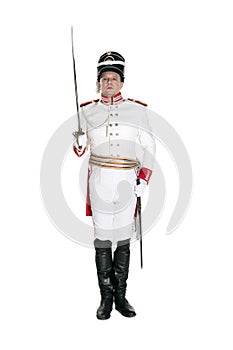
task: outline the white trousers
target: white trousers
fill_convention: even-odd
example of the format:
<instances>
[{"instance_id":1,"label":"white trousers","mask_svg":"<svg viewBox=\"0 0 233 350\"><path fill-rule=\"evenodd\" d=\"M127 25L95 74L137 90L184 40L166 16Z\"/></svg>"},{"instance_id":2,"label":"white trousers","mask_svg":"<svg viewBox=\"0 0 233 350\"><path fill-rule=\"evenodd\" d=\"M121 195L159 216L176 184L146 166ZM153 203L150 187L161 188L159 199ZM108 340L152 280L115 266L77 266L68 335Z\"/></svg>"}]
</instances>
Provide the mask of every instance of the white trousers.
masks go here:
<instances>
[{"instance_id":1,"label":"white trousers","mask_svg":"<svg viewBox=\"0 0 233 350\"><path fill-rule=\"evenodd\" d=\"M110 240L113 244L119 241L132 238L134 231L134 217L137 199L134 190L137 176L136 169L112 169L91 165L91 172L89 180L90 201L93 221L95 238L102 240Z\"/></svg>"}]
</instances>

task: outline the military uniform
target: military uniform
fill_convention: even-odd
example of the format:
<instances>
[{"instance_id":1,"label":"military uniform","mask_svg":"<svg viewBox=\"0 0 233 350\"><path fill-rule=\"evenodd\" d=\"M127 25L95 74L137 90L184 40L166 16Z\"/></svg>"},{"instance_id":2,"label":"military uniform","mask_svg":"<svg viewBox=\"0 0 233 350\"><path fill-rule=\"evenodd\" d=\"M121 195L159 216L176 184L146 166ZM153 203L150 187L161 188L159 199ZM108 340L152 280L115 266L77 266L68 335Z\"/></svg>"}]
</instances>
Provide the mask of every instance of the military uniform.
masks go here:
<instances>
[{"instance_id":1,"label":"military uniform","mask_svg":"<svg viewBox=\"0 0 233 350\"><path fill-rule=\"evenodd\" d=\"M74 150L78 156L83 155L88 147L91 154L89 162L89 177L90 203L93 219L95 238L103 240L109 240L115 242L132 238L134 216L136 204L136 197L134 193L134 186L138 177L148 182L152 172L155 147L154 141L147 118L147 110L146 105L129 99L125 100L122 97L120 92L113 99L112 104L109 104L107 99L103 95L101 101L96 100L81 105L81 120L82 128L85 133L83 140L82 150L79 151L77 145L74 145ZM119 194L118 188L121 183L123 192ZM124 166L128 159L130 163L126 169ZM90 207L87 205L87 215L90 215ZM112 160L111 164L107 162Z\"/></svg>"},{"instance_id":2,"label":"military uniform","mask_svg":"<svg viewBox=\"0 0 233 350\"><path fill-rule=\"evenodd\" d=\"M97 318L102 319L109 318L112 307L113 296L115 296L116 309L128 318L136 315L135 311L125 298L126 280L128 276L129 260L129 241L133 233L136 198L135 191L137 178L140 178L142 182L147 184L152 173L155 149L155 145L148 120L146 104L130 99L124 99L119 91L111 100L101 93L101 100L95 100L87 102L81 105L81 127L85 134L74 145L74 151L80 157L88 150L90 151L89 166L87 215L92 215L94 227L97 271L102 298L100 307L97 311ZM119 73L123 82L124 78L124 58L117 53L109 52L101 56L98 67L98 82L103 71L113 71ZM112 244L117 244L113 260L111 250Z\"/></svg>"}]
</instances>

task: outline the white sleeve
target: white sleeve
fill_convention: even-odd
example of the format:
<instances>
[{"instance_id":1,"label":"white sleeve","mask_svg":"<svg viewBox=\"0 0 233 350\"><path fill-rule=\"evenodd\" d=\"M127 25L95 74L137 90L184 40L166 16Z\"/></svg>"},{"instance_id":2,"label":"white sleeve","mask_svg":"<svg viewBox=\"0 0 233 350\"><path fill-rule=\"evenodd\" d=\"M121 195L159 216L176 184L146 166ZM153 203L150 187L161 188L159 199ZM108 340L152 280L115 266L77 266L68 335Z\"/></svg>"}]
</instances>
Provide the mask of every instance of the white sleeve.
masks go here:
<instances>
[{"instance_id":1,"label":"white sleeve","mask_svg":"<svg viewBox=\"0 0 233 350\"><path fill-rule=\"evenodd\" d=\"M155 152L156 150L155 140L149 122L148 117L146 111L145 113L141 123L139 127L138 139L143 151L143 158L142 160L141 167L146 168L151 170L153 169Z\"/></svg>"}]
</instances>

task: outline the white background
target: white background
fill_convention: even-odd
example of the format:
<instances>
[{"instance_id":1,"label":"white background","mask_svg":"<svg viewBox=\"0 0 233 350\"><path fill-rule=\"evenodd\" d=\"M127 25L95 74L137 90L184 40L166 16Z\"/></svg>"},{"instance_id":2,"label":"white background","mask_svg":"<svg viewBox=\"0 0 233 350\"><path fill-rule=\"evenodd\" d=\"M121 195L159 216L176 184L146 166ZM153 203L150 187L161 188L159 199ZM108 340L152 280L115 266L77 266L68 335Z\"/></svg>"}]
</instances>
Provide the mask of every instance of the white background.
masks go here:
<instances>
[{"instance_id":1,"label":"white background","mask_svg":"<svg viewBox=\"0 0 233 350\"><path fill-rule=\"evenodd\" d=\"M101 349L109 347L113 349L140 348L166 350L217 349L232 350L233 289L232 284L232 133L231 120L233 115L232 92L233 71L232 36L233 29L231 1L180 1L102 1L6 1L1 3L0 20L1 145L1 204L0 287L1 349ZM151 109L161 115L177 130L187 148L192 162L194 178L193 196L189 212L180 227L169 237L165 233L170 213L165 210L164 216L152 232L144 237L144 269L140 271L138 245L133 244L127 297L138 313L134 319L126 319L114 310L109 321L98 321L95 316L99 295L94 260L94 250L73 243L58 232L45 213L40 194L39 179L41 158L48 141L56 129L75 112L75 106L71 56L70 25L75 25L80 101L95 99L96 62L101 54L109 50L120 51L127 61L124 96L139 99L148 103ZM168 175L168 208L169 204L169 189L178 185L175 176L173 186Z\"/></svg>"}]
</instances>

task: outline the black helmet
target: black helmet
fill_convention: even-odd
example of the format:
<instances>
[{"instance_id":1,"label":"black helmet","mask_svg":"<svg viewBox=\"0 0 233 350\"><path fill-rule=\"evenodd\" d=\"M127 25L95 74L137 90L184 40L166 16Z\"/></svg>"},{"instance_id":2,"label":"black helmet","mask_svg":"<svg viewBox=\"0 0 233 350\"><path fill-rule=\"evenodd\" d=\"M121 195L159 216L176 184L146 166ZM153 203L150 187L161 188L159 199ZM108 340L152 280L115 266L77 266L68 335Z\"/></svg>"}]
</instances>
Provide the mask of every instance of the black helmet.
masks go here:
<instances>
[{"instance_id":1,"label":"black helmet","mask_svg":"<svg viewBox=\"0 0 233 350\"><path fill-rule=\"evenodd\" d=\"M97 69L97 80L99 83L102 73L103 73L107 71L111 71L115 72L119 74L121 78L121 81L124 82L124 75L125 59L118 53L113 51L109 51L109 52L104 53L100 58L98 62Z\"/></svg>"}]
</instances>

